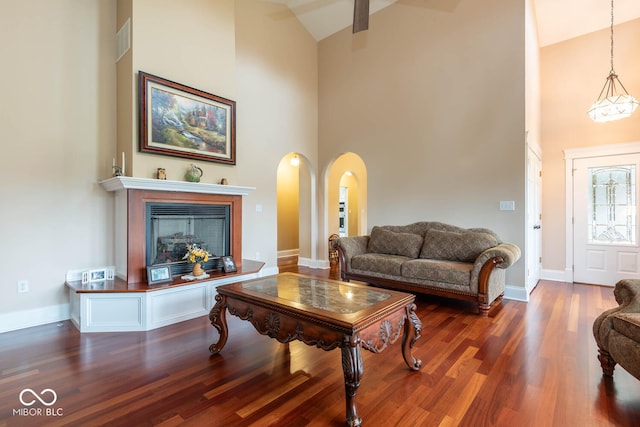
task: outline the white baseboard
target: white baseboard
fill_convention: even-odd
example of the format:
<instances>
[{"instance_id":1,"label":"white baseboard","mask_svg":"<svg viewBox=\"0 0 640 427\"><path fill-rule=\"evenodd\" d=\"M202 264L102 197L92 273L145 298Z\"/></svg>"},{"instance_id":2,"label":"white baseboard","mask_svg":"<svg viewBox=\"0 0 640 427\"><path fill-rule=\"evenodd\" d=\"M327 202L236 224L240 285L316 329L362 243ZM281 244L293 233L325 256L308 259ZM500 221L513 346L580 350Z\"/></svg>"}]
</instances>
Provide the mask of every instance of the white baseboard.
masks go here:
<instances>
[{"instance_id":1,"label":"white baseboard","mask_svg":"<svg viewBox=\"0 0 640 427\"><path fill-rule=\"evenodd\" d=\"M529 293L526 288L519 286L509 285L505 286L504 298L510 300L525 302L529 302Z\"/></svg>"},{"instance_id":2,"label":"white baseboard","mask_svg":"<svg viewBox=\"0 0 640 427\"><path fill-rule=\"evenodd\" d=\"M319 269L328 269L330 268L330 264L328 260L315 260L307 258L303 258L299 257L298 260L298 265L310 268Z\"/></svg>"},{"instance_id":3,"label":"white baseboard","mask_svg":"<svg viewBox=\"0 0 640 427\"><path fill-rule=\"evenodd\" d=\"M570 283L573 281L572 276L572 272L570 269L564 270L555 270L543 269L541 272L541 279L553 281L566 282Z\"/></svg>"},{"instance_id":4,"label":"white baseboard","mask_svg":"<svg viewBox=\"0 0 640 427\"><path fill-rule=\"evenodd\" d=\"M63 321L70 319L70 307L69 303L61 304L34 309L17 311L5 314L0 314L0 333L12 331L45 324Z\"/></svg>"},{"instance_id":5,"label":"white baseboard","mask_svg":"<svg viewBox=\"0 0 640 427\"><path fill-rule=\"evenodd\" d=\"M289 257L298 256L299 254L299 249L291 249L287 250L277 251L277 258L285 258Z\"/></svg>"}]
</instances>

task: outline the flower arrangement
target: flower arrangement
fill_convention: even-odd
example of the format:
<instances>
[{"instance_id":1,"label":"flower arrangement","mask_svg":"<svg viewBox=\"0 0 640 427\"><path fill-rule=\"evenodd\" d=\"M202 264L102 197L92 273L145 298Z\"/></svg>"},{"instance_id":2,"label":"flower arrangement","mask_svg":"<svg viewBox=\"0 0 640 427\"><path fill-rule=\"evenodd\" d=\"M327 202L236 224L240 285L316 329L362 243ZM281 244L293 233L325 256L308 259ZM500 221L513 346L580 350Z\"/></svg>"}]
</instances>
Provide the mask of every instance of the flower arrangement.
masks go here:
<instances>
[{"instance_id":1,"label":"flower arrangement","mask_svg":"<svg viewBox=\"0 0 640 427\"><path fill-rule=\"evenodd\" d=\"M188 252L182 257L191 263L199 263L208 261L211 254L207 251L199 247L195 244L188 244L187 246Z\"/></svg>"}]
</instances>

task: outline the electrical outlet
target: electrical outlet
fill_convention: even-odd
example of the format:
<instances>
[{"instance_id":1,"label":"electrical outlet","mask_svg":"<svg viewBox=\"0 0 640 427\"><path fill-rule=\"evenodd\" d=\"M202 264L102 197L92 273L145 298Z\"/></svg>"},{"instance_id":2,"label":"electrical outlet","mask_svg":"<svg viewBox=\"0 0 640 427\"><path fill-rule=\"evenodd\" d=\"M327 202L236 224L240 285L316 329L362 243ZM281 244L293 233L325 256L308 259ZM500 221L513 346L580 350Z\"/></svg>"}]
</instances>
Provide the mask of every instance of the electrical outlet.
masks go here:
<instances>
[{"instance_id":1,"label":"electrical outlet","mask_svg":"<svg viewBox=\"0 0 640 427\"><path fill-rule=\"evenodd\" d=\"M25 293L29 292L29 285L28 280L21 280L17 282L17 292L20 293Z\"/></svg>"},{"instance_id":2,"label":"electrical outlet","mask_svg":"<svg viewBox=\"0 0 640 427\"><path fill-rule=\"evenodd\" d=\"M255 258L257 259L255 260L260 260L260 257L261 255L259 251L257 251L256 254Z\"/></svg>"}]
</instances>

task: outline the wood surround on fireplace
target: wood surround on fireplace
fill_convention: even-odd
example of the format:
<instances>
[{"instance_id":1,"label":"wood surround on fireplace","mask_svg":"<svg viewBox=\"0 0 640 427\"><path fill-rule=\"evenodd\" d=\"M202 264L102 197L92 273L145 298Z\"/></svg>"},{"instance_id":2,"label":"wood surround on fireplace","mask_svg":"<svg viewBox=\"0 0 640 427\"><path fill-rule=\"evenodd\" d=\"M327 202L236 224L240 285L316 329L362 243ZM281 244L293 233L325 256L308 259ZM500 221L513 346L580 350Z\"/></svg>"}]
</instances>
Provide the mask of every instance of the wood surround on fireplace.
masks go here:
<instances>
[{"instance_id":1,"label":"wood surround on fireplace","mask_svg":"<svg viewBox=\"0 0 640 427\"><path fill-rule=\"evenodd\" d=\"M116 243L116 275L130 284L146 282L146 203L173 203L229 205L230 220L229 253L240 267L242 263L242 198L254 188L224 185L135 178L121 176L102 181L101 185L107 190L116 192Z\"/></svg>"}]
</instances>

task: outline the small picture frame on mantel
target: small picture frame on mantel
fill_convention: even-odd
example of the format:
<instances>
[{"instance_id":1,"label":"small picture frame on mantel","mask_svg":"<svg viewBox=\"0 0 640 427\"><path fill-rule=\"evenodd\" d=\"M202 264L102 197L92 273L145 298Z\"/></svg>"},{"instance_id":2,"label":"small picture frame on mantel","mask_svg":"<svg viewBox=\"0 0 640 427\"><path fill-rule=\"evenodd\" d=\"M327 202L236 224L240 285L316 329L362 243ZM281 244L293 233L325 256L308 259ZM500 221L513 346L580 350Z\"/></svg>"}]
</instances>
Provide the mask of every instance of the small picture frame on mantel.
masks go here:
<instances>
[{"instance_id":1,"label":"small picture frame on mantel","mask_svg":"<svg viewBox=\"0 0 640 427\"><path fill-rule=\"evenodd\" d=\"M226 273L231 272L236 272L237 270L234 260L232 256L222 256L221 258L223 267L223 271Z\"/></svg>"},{"instance_id":2,"label":"small picture frame on mantel","mask_svg":"<svg viewBox=\"0 0 640 427\"><path fill-rule=\"evenodd\" d=\"M147 266L147 281L149 285L152 285L170 282L173 280L171 266L170 264L156 264L158 265Z\"/></svg>"}]
</instances>

